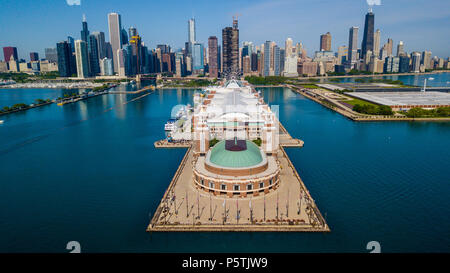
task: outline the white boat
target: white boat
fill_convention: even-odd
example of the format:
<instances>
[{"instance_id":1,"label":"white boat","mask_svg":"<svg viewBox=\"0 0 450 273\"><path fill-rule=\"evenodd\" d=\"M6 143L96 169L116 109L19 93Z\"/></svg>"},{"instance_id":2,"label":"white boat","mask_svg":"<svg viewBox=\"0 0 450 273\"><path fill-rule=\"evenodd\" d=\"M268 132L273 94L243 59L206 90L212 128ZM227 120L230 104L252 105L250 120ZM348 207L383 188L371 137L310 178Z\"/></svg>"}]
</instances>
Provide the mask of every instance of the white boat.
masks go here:
<instances>
[{"instance_id":1,"label":"white boat","mask_svg":"<svg viewBox=\"0 0 450 273\"><path fill-rule=\"evenodd\" d=\"M169 119L165 125L164 127L165 131L171 131L175 129L176 128L175 121L176 123L176 119Z\"/></svg>"},{"instance_id":2,"label":"white boat","mask_svg":"<svg viewBox=\"0 0 450 273\"><path fill-rule=\"evenodd\" d=\"M4 122L4 120L0 120L0 124L3 124Z\"/></svg>"}]
</instances>

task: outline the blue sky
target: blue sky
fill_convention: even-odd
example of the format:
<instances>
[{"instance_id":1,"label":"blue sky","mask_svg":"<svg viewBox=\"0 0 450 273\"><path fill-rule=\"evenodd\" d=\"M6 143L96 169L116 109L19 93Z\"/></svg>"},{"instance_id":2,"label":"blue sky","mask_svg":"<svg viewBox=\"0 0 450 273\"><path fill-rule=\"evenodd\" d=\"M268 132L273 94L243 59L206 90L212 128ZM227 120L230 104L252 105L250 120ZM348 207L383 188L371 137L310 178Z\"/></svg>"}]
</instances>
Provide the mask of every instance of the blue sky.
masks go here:
<instances>
[{"instance_id":1,"label":"blue sky","mask_svg":"<svg viewBox=\"0 0 450 273\"><path fill-rule=\"evenodd\" d=\"M66 39L68 35L79 39L80 35L82 14L86 14L90 31L104 31L108 40L107 13L116 11L122 15L122 24L126 29L131 26L135 26L146 44L151 48L160 43L170 44L174 49L182 47L187 39L187 20L194 15L197 26L197 40L206 44L208 36L215 35L220 39L222 27L231 26L233 14L239 14L240 41L252 41L256 44L260 44L267 40L272 40L284 47L284 42L287 37L293 37L294 43L302 41L310 56L319 46L319 36L329 31L332 35L332 49L336 50L338 46L348 44L348 29L352 26L360 26L359 45L362 38L364 16L368 8L366 0L226 0L222 1L210 0L167 0L163 1L143 0L69 0L69 2L81 1L80 5L68 5L66 0L1 0L0 15L0 46L17 46L20 58L29 59L29 52L36 51L43 55L45 47L55 47L56 42ZM393 38L395 46L401 39L405 44L405 48L408 52L415 51L431 50L433 56L450 57L450 0L381 0L381 5L373 8L375 15L375 28L381 30L381 45L389 38Z\"/></svg>"}]
</instances>

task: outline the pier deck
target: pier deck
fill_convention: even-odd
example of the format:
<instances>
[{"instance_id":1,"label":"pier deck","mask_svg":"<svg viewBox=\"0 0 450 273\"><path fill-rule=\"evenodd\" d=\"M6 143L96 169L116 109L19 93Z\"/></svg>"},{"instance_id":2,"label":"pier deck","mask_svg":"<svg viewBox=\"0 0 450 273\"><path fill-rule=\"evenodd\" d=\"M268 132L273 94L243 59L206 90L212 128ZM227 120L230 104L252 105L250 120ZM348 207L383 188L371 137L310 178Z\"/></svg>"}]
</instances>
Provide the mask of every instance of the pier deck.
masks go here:
<instances>
[{"instance_id":1,"label":"pier deck","mask_svg":"<svg viewBox=\"0 0 450 273\"><path fill-rule=\"evenodd\" d=\"M180 165L154 214L146 231L153 232L184 231L248 232L252 231L279 232L330 232L329 228L311 196L292 163L284 150L283 146L290 147L299 147L303 146L303 141L291 137L280 123L280 147L277 156L281 169L280 177L281 181L277 190L263 196L229 198L222 196L210 194L196 189L192 180L193 172L192 167L195 161L192 147L189 147Z\"/></svg>"}]
</instances>

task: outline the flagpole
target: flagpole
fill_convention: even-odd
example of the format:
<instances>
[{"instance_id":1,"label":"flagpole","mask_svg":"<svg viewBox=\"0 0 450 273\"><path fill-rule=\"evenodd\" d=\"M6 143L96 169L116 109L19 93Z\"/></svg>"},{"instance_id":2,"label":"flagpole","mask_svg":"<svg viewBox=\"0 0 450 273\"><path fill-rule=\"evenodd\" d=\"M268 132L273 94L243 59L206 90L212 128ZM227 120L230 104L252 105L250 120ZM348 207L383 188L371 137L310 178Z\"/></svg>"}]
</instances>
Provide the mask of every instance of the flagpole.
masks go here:
<instances>
[{"instance_id":1,"label":"flagpole","mask_svg":"<svg viewBox=\"0 0 450 273\"><path fill-rule=\"evenodd\" d=\"M264 222L266 219L266 203L265 194L264 197Z\"/></svg>"},{"instance_id":2,"label":"flagpole","mask_svg":"<svg viewBox=\"0 0 450 273\"><path fill-rule=\"evenodd\" d=\"M188 199L188 195L186 190L186 209L187 207L186 212L186 217L189 217L189 212Z\"/></svg>"}]
</instances>

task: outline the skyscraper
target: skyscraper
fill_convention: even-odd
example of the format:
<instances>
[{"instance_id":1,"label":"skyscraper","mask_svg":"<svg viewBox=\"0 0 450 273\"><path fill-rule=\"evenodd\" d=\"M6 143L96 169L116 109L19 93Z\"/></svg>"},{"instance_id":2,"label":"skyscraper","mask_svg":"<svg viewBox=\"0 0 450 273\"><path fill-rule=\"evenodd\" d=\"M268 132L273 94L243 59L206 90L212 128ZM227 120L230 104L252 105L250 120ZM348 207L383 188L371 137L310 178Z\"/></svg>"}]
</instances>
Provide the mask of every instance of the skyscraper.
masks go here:
<instances>
[{"instance_id":1,"label":"skyscraper","mask_svg":"<svg viewBox=\"0 0 450 273\"><path fill-rule=\"evenodd\" d=\"M380 38L381 34L379 29L377 29L374 35L374 44L373 55L375 56L379 56L380 50Z\"/></svg>"},{"instance_id":2,"label":"skyscraper","mask_svg":"<svg viewBox=\"0 0 450 273\"><path fill-rule=\"evenodd\" d=\"M9 62L11 58L12 55L14 60L18 60L18 56L17 49L16 47L3 47L4 59L5 62Z\"/></svg>"},{"instance_id":3,"label":"skyscraper","mask_svg":"<svg viewBox=\"0 0 450 273\"><path fill-rule=\"evenodd\" d=\"M429 69L432 68L431 65L431 51L424 51L422 52L421 65L422 63L425 69Z\"/></svg>"},{"instance_id":4,"label":"skyscraper","mask_svg":"<svg viewBox=\"0 0 450 273\"><path fill-rule=\"evenodd\" d=\"M399 41L399 43L397 47L397 55L398 57L403 55L405 54L404 50L404 46L403 41Z\"/></svg>"},{"instance_id":5,"label":"skyscraper","mask_svg":"<svg viewBox=\"0 0 450 273\"><path fill-rule=\"evenodd\" d=\"M365 18L365 22L363 38L361 49L362 54L361 58L365 57L367 51L370 50L373 52L374 46L374 14L371 10L366 14Z\"/></svg>"},{"instance_id":6,"label":"skyscraper","mask_svg":"<svg viewBox=\"0 0 450 273\"><path fill-rule=\"evenodd\" d=\"M117 51L122 48L121 29L122 31L121 22L121 17L119 14L115 13L109 13L108 15L109 35L109 39L111 44L113 61L114 67L114 72L118 73L118 65L117 58L118 54Z\"/></svg>"},{"instance_id":7,"label":"skyscraper","mask_svg":"<svg viewBox=\"0 0 450 273\"><path fill-rule=\"evenodd\" d=\"M126 63L127 57L127 52L125 48L123 49L121 49L117 50L116 55L117 66L118 66L117 72L120 77L125 77L127 74L127 61Z\"/></svg>"},{"instance_id":8,"label":"skyscraper","mask_svg":"<svg viewBox=\"0 0 450 273\"><path fill-rule=\"evenodd\" d=\"M331 36L330 32L327 32L327 33L320 36L320 51L331 51Z\"/></svg>"},{"instance_id":9,"label":"skyscraper","mask_svg":"<svg viewBox=\"0 0 450 273\"><path fill-rule=\"evenodd\" d=\"M130 27L128 32L128 36L131 40L132 37L137 35L137 29L134 27Z\"/></svg>"},{"instance_id":10,"label":"skyscraper","mask_svg":"<svg viewBox=\"0 0 450 273\"><path fill-rule=\"evenodd\" d=\"M415 73L419 73L420 72L421 56L420 52L413 52L411 56L412 56L411 71Z\"/></svg>"},{"instance_id":11,"label":"skyscraper","mask_svg":"<svg viewBox=\"0 0 450 273\"><path fill-rule=\"evenodd\" d=\"M30 55L30 61L39 61L39 54L36 52L31 52Z\"/></svg>"},{"instance_id":12,"label":"skyscraper","mask_svg":"<svg viewBox=\"0 0 450 273\"><path fill-rule=\"evenodd\" d=\"M81 34L81 40L87 43L88 42L89 32L86 19L86 17L83 13L82 27Z\"/></svg>"},{"instance_id":13,"label":"skyscraper","mask_svg":"<svg viewBox=\"0 0 450 273\"><path fill-rule=\"evenodd\" d=\"M280 76L281 70L281 66L280 59L281 61L280 54L280 48L276 45L274 45L273 50L273 59L274 65L273 63L274 76Z\"/></svg>"},{"instance_id":14,"label":"skyscraper","mask_svg":"<svg viewBox=\"0 0 450 273\"><path fill-rule=\"evenodd\" d=\"M292 53L293 55L293 40L291 38L287 38L285 42L285 53L286 57L289 57Z\"/></svg>"},{"instance_id":15,"label":"skyscraper","mask_svg":"<svg viewBox=\"0 0 450 273\"><path fill-rule=\"evenodd\" d=\"M188 42L192 43L193 44L196 40L196 33L195 20L196 19L192 18L188 20Z\"/></svg>"},{"instance_id":16,"label":"skyscraper","mask_svg":"<svg viewBox=\"0 0 450 273\"><path fill-rule=\"evenodd\" d=\"M53 63L57 62L58 58L57 57L57 52L56 48L45 48L45 57L48 61Z\"/></svg>"},{"instance_id":17,"label":"skyscraper","mask_svg":"<svg viewBox=\"0 0 450 273\"><path fill-rule=\"evenodd\" d=\"M99 60L101 60L106 57L106 49L105 36L104 32L93 32L92 35L95 36L96 40L97 40L98 56Z\"/></svg>"},{"instance_id":18,"label":"skyscraper","mask_svg":"<svg viewBox=\"0 0 450 273\"><path fill-rule=\"evenodd\" d=\"M272 53L271 46L272 42L270 41L266 41L264 44L264 51L263 70L263 76L269 76L270 74L270 65L272 57Z\"/></svg>"},{"instance_id":19,"label":"skyscraper","mask_svg":"<svg viewBox=\"0 0 450 273\"><path fill-rule=\"evenodd\" d=\"M69 36L67 38L67 42L68 42L71 49L72 54L73 53L75 52L75 48L74 41L73 37Z\"/></svg>"},{"instance_id":20,"label":"skyscraper","mask_svg":"<svg viewBox=\"0 0 450 273\"><path fill-rule=\"evenodd\" d=\"M131 38L130 36L129 38L127 31L125 29L121 29L121 44L124 45L128 44L128 38L132 39Z\"/></svg>"},{"instance_id":21,"label":"skyscraper","mask_svg":"<svg viewBox=\"0 0 450 273\"><path fill-rule=\"evenodd\" d=\"M218 76L218 57L219 59L218 52L218 41L216 36L212 36L208 38L208 54L209 72L209 76L215 78L219 77Z\"/></svg>"},{"instance_id":22,"label":"skyscraper","mask_svg":"<svg viewBox=\"0 0 450 273\"><path fill-rule=\"evenodd\" d=\"M85 78L89 77L89 63L88 54L87 43L81 40L76 40L75 43L76 65L77 63L77 73L79 78Z\"/></svg>"},{"instance_id":23,"label":"skyscraper","mask_svg":"<svg viewBox=\"0 0 450 273\"><path fill-rule=\"evenodd\" d=\"M204 69L204 60L203 56L204 52L203 44L195 42L193 45L192 58L192 63L194 72L198 72L197 73L201 72L202 71L199 71Z\"/></svg>"},{"instance_id":24,"label":"skyscraper","mask_svg":"<svg viewBox=\"0 0 450 273\"><path fill-rule=\"evenodd\" d=\"M62 77L68 77L73 76L71 75L77 72L72 70L73 67L71 63L73 61L72 56L71 48L70 44L66 41L62 41L62 42L57 43L57 53L58 67L59 75Z\"/></svg>"},{"instance_id":25,"label":"skyscraper","mask_svg":"<svg viewBox=\"0 0 450 273\"><path fill-rule=\"evenodd\" d=\"M360 28L356 27L351 27L349 31L349 35L348 52L348 62L353 64L356 63L357 59L357 53L358 47L357 49L358 30Z\"/></svg>"},{"instance_id":26,"label":"skyscraper","mask_svg":"<svg viewBox=\"0 0 450 273\"><path fill-rule=\"evenodd\" d=\"M238 23L237 19L233 18L233 27L227 27L222 30L222 40L223 60L222 65L224 72L239 71L239 34Z\"/></svg>"},{"instance_id":27,"label":"skyscraper","mask_svg":"<svg viewBox=\"0 0 450 273\"><path fill-rule=\"evenodd\" d=\"M95 35L89 35L88 38L88 44L87 42L88 48L89 68L90 76L94 76L100 73L99 57L98 48L98 42Z\"/></svg>"}]
</instances>

